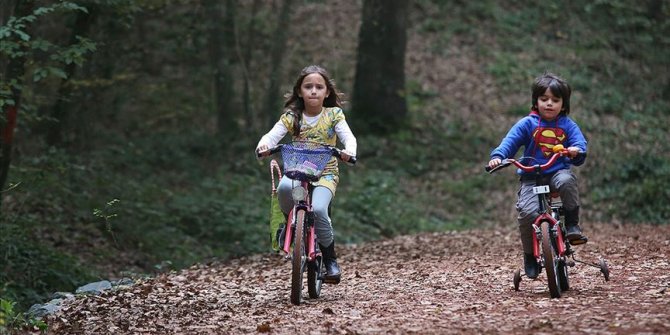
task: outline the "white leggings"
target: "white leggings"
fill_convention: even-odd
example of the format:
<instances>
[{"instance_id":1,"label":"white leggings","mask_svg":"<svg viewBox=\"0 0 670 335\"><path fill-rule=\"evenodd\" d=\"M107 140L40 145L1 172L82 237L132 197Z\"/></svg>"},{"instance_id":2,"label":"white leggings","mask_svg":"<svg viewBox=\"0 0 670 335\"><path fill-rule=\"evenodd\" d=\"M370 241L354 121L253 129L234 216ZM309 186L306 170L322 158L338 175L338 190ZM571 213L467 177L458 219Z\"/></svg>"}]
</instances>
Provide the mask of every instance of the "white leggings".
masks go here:
<instances>
[{"instance_id":1,"label":"white leggings","mask_svg":"<svg viewBox=\"0 0 670 335\"><path fill-rule=\"evenodd\" d=\"M321 186L316 186L311 195L312 205L312 209L315 215L315 226L317 239L318 243L325 247L329 246L334 240L334 235L331 220L328 214L328 209L333 196L332 192L328 188ZM293 207L294 203L291 193L294 186L299 186L301 182L283 176L277 187L278 198L281 209L284 214L288 214Z\"/></svg>"}]
</instances>

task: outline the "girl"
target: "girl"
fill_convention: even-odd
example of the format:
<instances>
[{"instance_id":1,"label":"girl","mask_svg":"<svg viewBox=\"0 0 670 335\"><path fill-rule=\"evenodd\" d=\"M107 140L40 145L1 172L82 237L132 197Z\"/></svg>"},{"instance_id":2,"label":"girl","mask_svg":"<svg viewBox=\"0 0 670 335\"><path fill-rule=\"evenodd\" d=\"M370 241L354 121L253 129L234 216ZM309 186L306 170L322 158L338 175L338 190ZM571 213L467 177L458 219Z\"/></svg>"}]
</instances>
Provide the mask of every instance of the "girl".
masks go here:
<instances>
[{"instance_id":1,"label":"girl","mask_svg":"<svg viewBox=\"0 0 670 335\"><path fill-rule=\"evenodd\" d=\"M304 68L296 81L292 91L286 95L285 110L278 121L270 131L261 138L257 146L257 152L262 153L276 146L287 133L291 133L293 141L306 141L317 142L335 147L338 137L345 147L340 158L344 161L356 156L357 142L346 121L341 104L341 96L325 69L317 65L311 65ZM337 160L334 156L328 163L312 194L312 208L315 214L315 224L317 238L327 273L324 281L331 283L340 283L341 272L336 260L333 229L328 211L329 206L335 193L339 178ZM286 214L291 210L293 203L291 195L292 185L292 180L284 175L279 184L277 190L281 209Z\"/></svg>"}]
</instances>

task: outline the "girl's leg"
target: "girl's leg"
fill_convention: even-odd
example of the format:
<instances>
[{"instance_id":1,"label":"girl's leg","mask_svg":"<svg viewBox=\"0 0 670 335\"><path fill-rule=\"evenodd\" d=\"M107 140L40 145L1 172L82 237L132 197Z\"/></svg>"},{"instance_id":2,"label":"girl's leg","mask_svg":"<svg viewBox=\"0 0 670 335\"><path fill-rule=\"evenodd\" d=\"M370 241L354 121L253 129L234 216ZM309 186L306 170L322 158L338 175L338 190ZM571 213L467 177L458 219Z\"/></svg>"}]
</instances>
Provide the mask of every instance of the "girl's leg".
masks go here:
<instances>
[{"instance_id":1,"label":"girl's leg","mask_svg":"<svg viewBox=\"0 0 670 335\"><path fill-rule=\"evenodd\" d=\"M312 194L312 208L315 215L315 226L317 238L322 255L327 274L324 279L327 283L336 284L340 282L341 272L336 260L334 237L331 221L328 213L328 209L333 196L329 189L321 186L315 188Z\"/></svg>"},{"instance_id":2,"label":"girl's leg","mask_svg":"<svg viewBox=\"0 0 670 335\"><path fill-rule=\"evenodd\" d=\"M295 181L283 175L277 187L277 193L280 207L283 213L286 215L290 212L294 204L291 193L294 185L299 185L300 181Z\"/></svg>"},{"instance_id":3,"label":"girl's leg","mask_svg":"<svg viewBox=\"0 0 670 335\"><path fill-rule=\"evenodd\" d=\"M329 189L321 186L315 188L312 194L312 209L315 215L315 226L318 243L324 246L327 246L333 243L334 237L331 220L328 211L333 196Z\"/></svg>"}]
</instances>

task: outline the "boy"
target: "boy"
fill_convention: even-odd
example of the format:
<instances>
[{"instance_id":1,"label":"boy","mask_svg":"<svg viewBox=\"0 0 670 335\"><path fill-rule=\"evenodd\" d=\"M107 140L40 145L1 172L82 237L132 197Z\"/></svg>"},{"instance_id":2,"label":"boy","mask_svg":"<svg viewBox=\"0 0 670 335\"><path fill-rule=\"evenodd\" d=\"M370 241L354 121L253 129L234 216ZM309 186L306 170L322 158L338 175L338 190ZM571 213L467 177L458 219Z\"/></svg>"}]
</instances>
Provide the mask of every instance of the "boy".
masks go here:
<instances>
[{"instance_id":1,"label":"boy","mask_svg":"<svg viewBox=\"0 0 670 335\"><path fill-rule=\"evenodd\" d=\"M570 170L571 165L579 166L584 163L586 150L587 142L578 125L569 117L571 88L565 80L551 73L545 73L536 79L532 87L532 100L531 113L516 123L510 130L497 148L492 151L488 165L492 168L500 165L502 159L513 157L523 145L524 151L522 160L526 165L529 160L534 164L545 164L553 153L552 148L560 143L569 150L567 157L561 158L551 167L543 172L543 179L547 181L552 191L559 191L565 211L564 219L567 232L566 237L572 245L587 243L587 239L582 233L579 224L579 215L580 201L576 177ZM533 254L532 236L534 232L532 225L538 214L538 199L532 189L535 184L535 176L519 170L520 182L517 205L519 230L524 253L524 269L527 276L534 280L539 274L539 266Z\"/></svg>"}]
</instances>

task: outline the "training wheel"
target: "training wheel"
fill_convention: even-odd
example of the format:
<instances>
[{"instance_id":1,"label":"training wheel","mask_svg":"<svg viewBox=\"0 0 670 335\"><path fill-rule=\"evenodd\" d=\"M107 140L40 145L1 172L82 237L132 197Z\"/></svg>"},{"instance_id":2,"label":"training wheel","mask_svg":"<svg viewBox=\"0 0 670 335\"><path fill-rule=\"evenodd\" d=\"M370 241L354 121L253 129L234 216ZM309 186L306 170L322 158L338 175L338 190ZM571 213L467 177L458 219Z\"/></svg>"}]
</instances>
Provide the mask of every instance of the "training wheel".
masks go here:
<instances>
[{"instance_id":1,"label":"training wheel","mask_svg":"<svg viewBox=\"0 0 670 335\"><path fill-rule=\"evenodd\" d=\"M513 279L514 289L515 291L519 291L519 286L522 279L521 277L520 270L517 270L514 275Z\"/></svg>"},{"instance_id":2,"label":"training wheel","mask_svg":"<svg viewBox=\"0 0 670 335\"><path fill-rule=\"evenodd\" d=\"M609 269L607 263L604 259L600 258L599 263L600 270L603 275L605 279L605 281L609 281L609 276L610 274Z\"/></svg>"}]
</instances>

